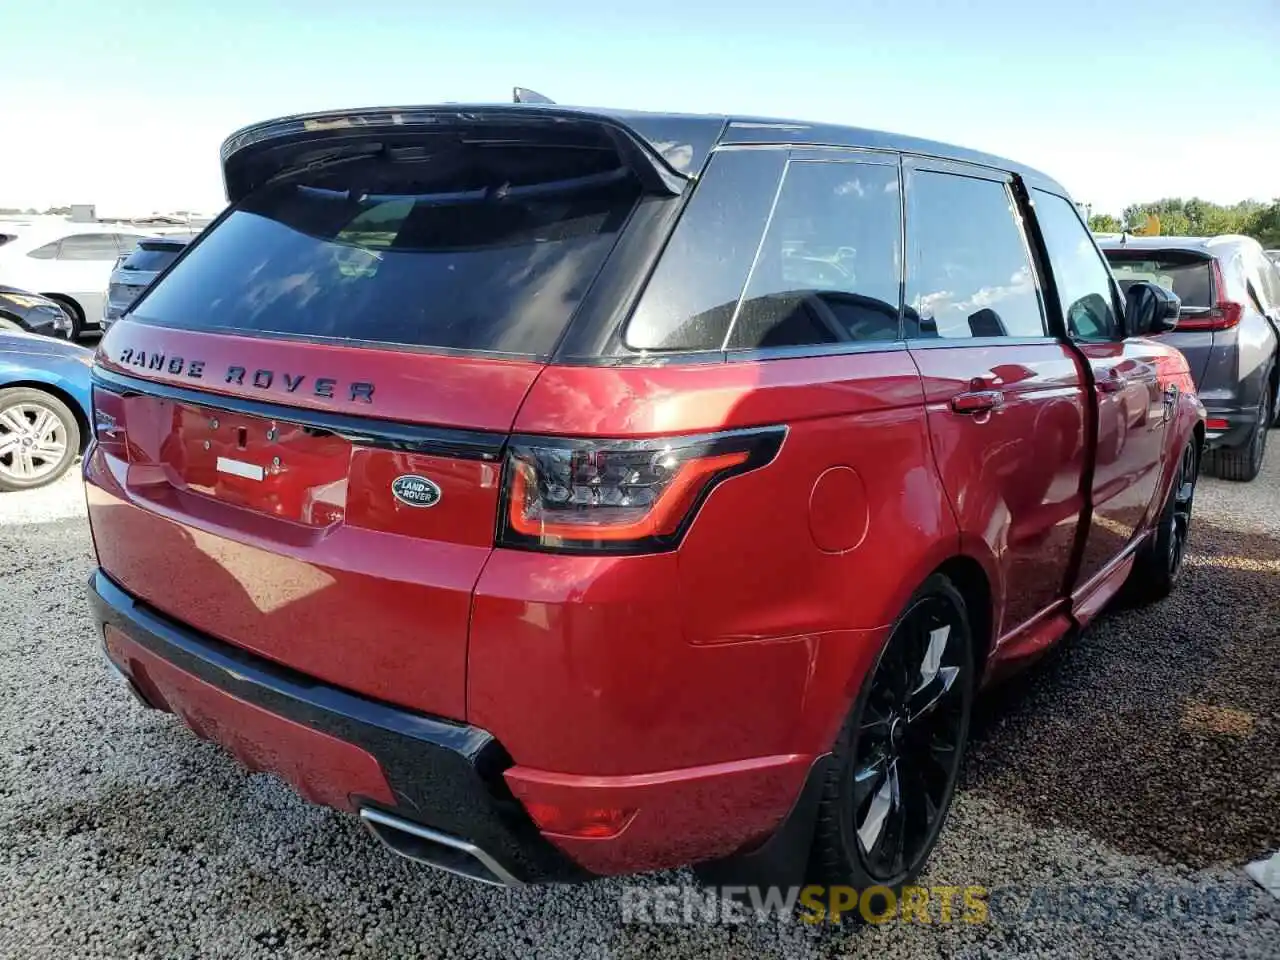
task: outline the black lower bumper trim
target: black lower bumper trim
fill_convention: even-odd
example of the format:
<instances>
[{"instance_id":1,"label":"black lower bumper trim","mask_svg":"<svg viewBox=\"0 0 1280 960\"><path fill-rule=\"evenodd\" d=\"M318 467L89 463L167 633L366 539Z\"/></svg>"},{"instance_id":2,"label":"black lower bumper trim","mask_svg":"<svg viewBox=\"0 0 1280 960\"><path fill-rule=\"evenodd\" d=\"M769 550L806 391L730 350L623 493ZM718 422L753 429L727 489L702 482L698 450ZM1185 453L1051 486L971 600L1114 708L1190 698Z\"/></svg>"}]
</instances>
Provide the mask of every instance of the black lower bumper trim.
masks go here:
<instances>
[{"instance_id":1,"label":"black lower bumper trim","mask_svg":"<svg viewBox=\"0 0 1280 960\"><path fill-rule=\"evenodd\" d=\"M100 570L90 577L89 590L94 616L100 628L109 624L160 658L224 692L276 714L363 748L377 760L397 800L392 813L476 845L500 862L507 871L524 882L570 882L587 878L584 872L541 836L521 805L509 792L501 775L512 761L489 732L458 722L422 715L331 686L176 623L127 593Z\"/></svg>"}]
</instances>

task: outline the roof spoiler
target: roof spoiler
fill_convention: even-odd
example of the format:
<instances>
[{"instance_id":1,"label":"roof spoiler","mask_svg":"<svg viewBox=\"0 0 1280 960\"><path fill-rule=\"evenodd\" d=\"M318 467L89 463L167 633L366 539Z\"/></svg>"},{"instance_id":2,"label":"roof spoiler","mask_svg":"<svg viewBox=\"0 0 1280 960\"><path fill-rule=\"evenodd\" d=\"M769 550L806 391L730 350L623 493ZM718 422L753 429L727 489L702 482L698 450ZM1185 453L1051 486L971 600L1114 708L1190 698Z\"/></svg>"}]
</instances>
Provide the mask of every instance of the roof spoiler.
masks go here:
<instances>
[{"instance_id":1,"label":"roof spoiler","mask_svg":"<svg viewBox=\"0 0 1280 960\"><path fill-rule=\"evenodd\" d=\"M646 192L659 195L678 196L692 179L672 166L653 143L621 119L602 113L557 106L548 102L521 102L513 104L476 106L450 104L434 106L369 109L300 115L267 121L241 129L222 143L221 156L225 188L229 202L235 204L277 176L376 152L387 142L403 147L422 135L455 136L463 140L487 141L506 140L614 148L623 164L637 176Z\"/></svg>"}]
</instances>

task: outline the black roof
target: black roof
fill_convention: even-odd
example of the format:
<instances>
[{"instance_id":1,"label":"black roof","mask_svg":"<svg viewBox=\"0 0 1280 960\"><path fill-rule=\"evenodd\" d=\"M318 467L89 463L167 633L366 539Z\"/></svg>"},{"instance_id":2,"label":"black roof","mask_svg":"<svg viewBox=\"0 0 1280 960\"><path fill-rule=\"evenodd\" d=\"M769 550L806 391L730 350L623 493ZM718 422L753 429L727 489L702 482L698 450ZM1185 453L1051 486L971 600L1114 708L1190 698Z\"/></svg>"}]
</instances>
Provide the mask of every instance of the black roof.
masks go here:
<instances>
[{"instance_id":1,"label":"black roof","mask_svg":"<svg viewBox=\"0 0 1280 960\"><path fill-rule=\"evenodd\" d=\"M953 145L888 132L848 126L781 119L600 109L538 103L450 104L428 106L376 107L296 115L263 122L239 130L224 142L221 153L229 196L233 201L260 178L247 170L298 141L312 142L327 136L351 137L367 130L371 134L426 124L463 121L516 123L530 122L604 126L624 132L678 178L695 178L715 146L734 144L783 144L842 147L902 152L980 165L1016 173L1031 185L1067 196L1062 186L1042 172L1001 157Z\"/></svg>"}]
</instances>

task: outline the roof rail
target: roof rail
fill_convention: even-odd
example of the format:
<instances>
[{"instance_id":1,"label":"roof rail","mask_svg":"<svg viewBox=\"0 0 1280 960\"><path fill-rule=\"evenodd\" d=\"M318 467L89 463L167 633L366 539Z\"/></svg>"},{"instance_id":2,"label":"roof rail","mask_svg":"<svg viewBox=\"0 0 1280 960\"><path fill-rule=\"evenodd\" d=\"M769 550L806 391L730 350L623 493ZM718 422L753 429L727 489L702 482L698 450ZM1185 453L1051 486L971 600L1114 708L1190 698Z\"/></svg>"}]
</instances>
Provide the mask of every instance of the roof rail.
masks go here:
<instances>
[{"instance_id":1,"label":"roof rail","mask_svg":"<svg viewBox=\"0 0 1280 960\"><path fill-rule=\"evenodd\" d=\"M513 103L520 103L554 104L554 101L546 96L531 89L517 86L513 88Z\"/></svg>"}]
</instances>

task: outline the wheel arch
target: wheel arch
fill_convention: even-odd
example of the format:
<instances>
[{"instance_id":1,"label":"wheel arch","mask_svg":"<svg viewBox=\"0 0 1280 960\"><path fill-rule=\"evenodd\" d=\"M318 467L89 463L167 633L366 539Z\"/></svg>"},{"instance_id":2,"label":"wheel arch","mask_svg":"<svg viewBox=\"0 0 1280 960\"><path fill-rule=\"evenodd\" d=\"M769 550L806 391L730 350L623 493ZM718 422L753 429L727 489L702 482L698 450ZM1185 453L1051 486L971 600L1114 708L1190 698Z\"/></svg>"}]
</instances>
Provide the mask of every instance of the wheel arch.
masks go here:
<instances>
[{"instance_id":1,"label":"wheel arch","mask_svg":"<svg viewBox=\"0 0 1280 960\"><path fill-rule=\"evenodd\" d=\"M71 308L82 325L87 321L87 315L82 304L75 298L68 294L52 292L39 294L40 295L59 304L59 305Z\"/></svg>"},{"instance_id":2,"label":"wheel arch","mask_svg":"<svg viewBox=\"0 0 1280 960\"><path fill-rule=\"evenodd\" d=\"M984 568L978 560L970 556L961 554L949 558L933 572L947 577L964 598L973 634L976 675L981 679L995 642L996 619L993 601L994 597L990 581Z\"/></svg>"},{"instance_id":3,"label":"wheel arch","mask_svg":"<svg viewBox=\"0 0 1280 960\"><path fill-rule=\"evenodd\" d=\"M81 404L70 392L55 384L38 380L16 380L0 383L0 390L26 388L47 393L57 398L70 409L77 422L80 432L80 440L78 454L83 454L91 439L91 430L87 412L82 408Z\"/></svg>"}]
</instances>

